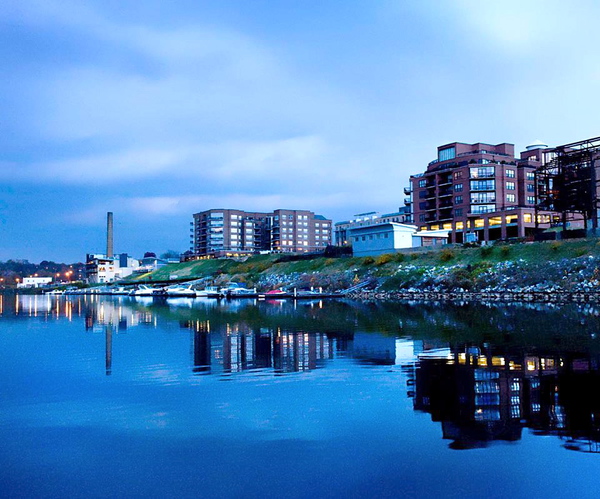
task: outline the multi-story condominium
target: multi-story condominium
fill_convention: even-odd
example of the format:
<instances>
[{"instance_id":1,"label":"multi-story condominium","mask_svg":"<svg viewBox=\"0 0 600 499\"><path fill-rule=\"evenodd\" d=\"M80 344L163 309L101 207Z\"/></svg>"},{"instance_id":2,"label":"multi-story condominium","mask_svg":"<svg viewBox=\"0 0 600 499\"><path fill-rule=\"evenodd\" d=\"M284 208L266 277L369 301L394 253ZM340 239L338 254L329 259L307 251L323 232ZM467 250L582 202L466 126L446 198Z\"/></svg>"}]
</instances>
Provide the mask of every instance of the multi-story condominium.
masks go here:
<instances>
[{"instance_id":1,"label":"multi-story condominium","mask_svg":"<svg viewBox=\"0 0 600 499\"><path fill-rule=\"evenodd\" d=\"M193 215L191 242L191 250L194 256L240 256L258 253L262 251L289 252L298 252L317 251L331 244L332 232L332 222L324 217L305 210L276 210L272 212L246 212L241 210L223 209L211 209Z\"/></svg>"},{"instance_id":2,"label":"multi-story condominium","mask_svg":"<svg viewBox=\"0 0 600 499\"><path fill-rule=\"evenodd\" d=\"M376 212L363 213L355 215L353 219L346 221L336 222L334 227L335 239L336 246L343 246L350 245L350 232L352 229L364 226L393 222L398 223L410 223L411 219L410 207L406 206L400 207L397 212L380 215Z\"/></svg>"},{"instance_id":3,"label":"multi-story condominium","mask_svg":"<svg viewBox=\"0 0 600 499\"><path fill-rule=\"evenodd\" d=\"M535 169L542 164L544 151L548 150L546 145L539 143L528 146L519 159L514 157L514 144L505 143L494 145L481 143L469 144L455 142L438 147L438 158L429 163L425 173L410 176L411 187L404 192L412 196L404 202L412 207L413 221L421 230L450 230L450 243L460 243L470 241L490 241L502 239L532 237L536 231L535 208ZM548 229L558 216L552 212L538 212L538 227Z\"/></svg>"}]
</instances>

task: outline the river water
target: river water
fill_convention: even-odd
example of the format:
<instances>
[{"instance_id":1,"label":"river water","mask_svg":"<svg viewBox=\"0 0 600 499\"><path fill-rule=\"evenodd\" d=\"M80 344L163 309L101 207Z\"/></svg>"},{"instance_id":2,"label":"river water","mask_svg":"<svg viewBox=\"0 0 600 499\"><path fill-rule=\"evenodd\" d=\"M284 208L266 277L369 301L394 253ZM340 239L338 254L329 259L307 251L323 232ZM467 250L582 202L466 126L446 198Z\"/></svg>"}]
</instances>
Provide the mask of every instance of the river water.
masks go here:
<instances>
[{"instance_id":1,"label":"river water","mask_svg":"<svg viewBox=\"0 0 600 499\"><path fill-rule=\"evenodd\" d=\"M600 320L594 307L567 306L415 303L366 303L330 300L312 302L188 299L167 300L82 296L60 297L0 295L0 477L3 497L171 497L597 497L600 466Z\"/></svg>"}]
</instances>

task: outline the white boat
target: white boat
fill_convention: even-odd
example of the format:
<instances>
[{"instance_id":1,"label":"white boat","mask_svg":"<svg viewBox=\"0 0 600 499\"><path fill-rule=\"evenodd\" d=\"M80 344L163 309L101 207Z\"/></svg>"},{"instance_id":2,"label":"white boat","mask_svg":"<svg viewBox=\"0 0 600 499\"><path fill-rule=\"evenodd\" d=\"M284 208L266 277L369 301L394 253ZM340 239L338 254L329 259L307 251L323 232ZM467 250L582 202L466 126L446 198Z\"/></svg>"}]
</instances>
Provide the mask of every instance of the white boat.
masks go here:
<instances>
[{"instance_id":1,"label":"white boat","mask_svg":"<svg viewBox=\"0 0 600 499\"><path fill-rule=\"evenodd\" d=\"M244 286L234 282L230 282L226 287L221 288L221 294L226 297L239 297L256 296L257 294L256 289L249 289Z\"/></svg>"},{"instance_id":2,"label":"white boat","mask_svg":"<svg viewBox=\"0 0 600 499\"><path fill-rule=\"evenodd\" d=\"M197 291L190 286L177 285L173 285L165 288L165 292L168 297L197 297Z\"/></svg>"},{"instance_id":3,"label":"white boat","mask_svg":"<svg viewBox=\"0 0 600 499\"><path fill-rule=\"evenodd\" d=\"M43 294L50 295L62 295L64 294L64 290L53 289L53 290L48 291Z\"/></svg>"},{"instance_id":4,"label":"white boat","mask_svg":"<svg viewBox=\"0 0 600 499\"><path fill-rule=\"evenodd\" d=\"M130 296L153 296L155 295L160 291L156 289L149 286L143 284L138 286L138 288L131 291L129 293Z\"/></svg>"},{"instance_id":5,"label":"white boat","mask_svg":"<svg viewBox=\"0 0 600 499\"><path fill-rule=\"evenodd\" d=\"M227 296L232 297L240 297L253 296L257 296L257 293L256 288L252 289L251 289L240 287L236 288L228 289Z\"/></svg>"},{"instance_id":6,"label":"white boat","mask_svg":"<svg viewBox=\"0 0 600 499\"><path fill-rule=\"evenodd\" d=\"M118 286L110 289L110 294L115 295L126 295L130 293L130 290L122 286Z\"/></svg>"},{"instance_id":7,"label":"white boat","mask_svg":"<svg viewBox=\"0 0 600 499\"><path fill-rule=\"evenodd\" d=\"M207 286L205 289L196 291L196 297L215 298L219 298L223 296L218 287L214 286Z\"/></svg>"}]
</instances>

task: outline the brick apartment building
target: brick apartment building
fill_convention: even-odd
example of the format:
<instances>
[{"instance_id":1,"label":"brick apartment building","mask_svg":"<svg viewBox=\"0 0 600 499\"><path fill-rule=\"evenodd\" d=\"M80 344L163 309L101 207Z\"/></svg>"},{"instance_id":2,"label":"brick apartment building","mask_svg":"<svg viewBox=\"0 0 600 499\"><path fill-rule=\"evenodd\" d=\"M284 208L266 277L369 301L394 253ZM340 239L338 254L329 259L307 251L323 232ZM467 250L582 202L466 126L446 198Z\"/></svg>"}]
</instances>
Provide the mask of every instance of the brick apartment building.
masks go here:
<instances>
[{"instance_id":1,"label":"brick apartment building","mask_svg":"<svg viewBox=\"0 0 600 499\"><path fill-rule=\"evenodd\" d=\"M191 252L197 257L212 256L240 256L254 254L264 251L283 252L305 252L323 250L332 242L332 221L307 210L277 210L268 213L226 209L211 209L193 215L193 222L191 222Z\"/></svg>"},{"instance_id":2,"label":"brick apartment building","mask_svg":"<svg viewBox=\"0 0 600 499\"><path fill-rule=\"evenodd\" d=\"M535 209L536 199L534 170L545 161L544 155L553 151L541 143L533 144L520 154L520 158L514 158L514 144L505 143L494 145L481 143L469 144L455 142L438 147L438 158L429 163L425 173L410 176L411 187L404 190L406 194L412 196L404 202L412 207L413 223L423 230L433 230L446 229L451 231L449 243L460 243L470 241L491 241L503 239L532 237L535 231ZM539 228L548 228L558 220L558 215L552 212L539 212Z\"/></svg>"}]
</instances>

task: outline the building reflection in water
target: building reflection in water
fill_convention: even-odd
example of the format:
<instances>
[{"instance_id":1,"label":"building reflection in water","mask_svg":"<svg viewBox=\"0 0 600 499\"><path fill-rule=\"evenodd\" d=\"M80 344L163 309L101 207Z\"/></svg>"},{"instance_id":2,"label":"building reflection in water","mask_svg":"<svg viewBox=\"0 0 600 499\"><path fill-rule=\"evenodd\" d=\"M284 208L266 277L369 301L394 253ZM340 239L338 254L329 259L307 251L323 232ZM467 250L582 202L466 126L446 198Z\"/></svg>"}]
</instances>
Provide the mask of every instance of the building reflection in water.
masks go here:
<instances>
[{"instance_id":1,"label":"building reflection in water","mask_svg":"<svg viewBox=\"0 0 600 499\"><path fill-rule=\"evenodd\" d=\"M536 434L555 435L564 440L564 446L569 449L590 452L600 452L600 387L599 358L587 355L550 352L546 353L499 349L489 346L469 346L462 345L422 353L416 366L414 400L414 409L431 413L432 420L441 423L443 438L452 440L450 447L457 449L483 447L496 440L512 441L520 440L523 427L531 428Z\"/></svg>"},{"instance_id":2,"label":"building reflection in water","mask_svg":"<svg viewBox=\"0 0 600 499\"><path fill-rule=\"evenodd\" d=\"M295 331L286 331L279 328L261 328L253 329L242 323L228 324L211 328L210 321L185 321L180 324L182 328L191 329L193 333L193 360L195 373L232 373L262 369L272 369L277 373L308 371L322 367L327 360L334 358L335 339L323 333Z\"/></svg>"},{"instance_id":3,"label":"building reflection in water","mask_svg":"<svg viewBox=\"0 0 600 499\"><path fill-rule=\"evenodd\" d=\"M328 361L337 358L350 358L360 363L373 364L394 364L396 343L396 338L373 333L326 333L284 329L280 327L268 328L253 328L243 323L228 323L216 326L207 321L181 321L179 327L193 330L193 354L194 372L200 374L231 373L261 369L271 369L276 373L284 373L308 371L324 367Z\"/></svg>"}]
</instances>

